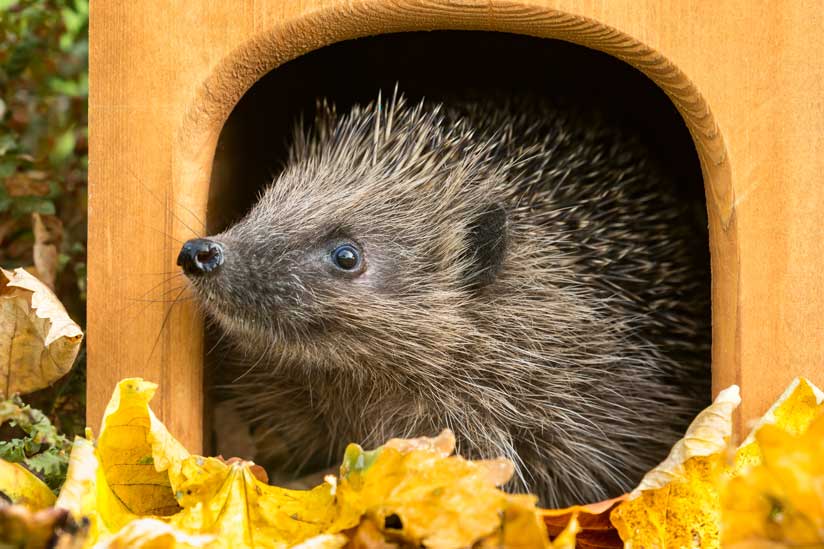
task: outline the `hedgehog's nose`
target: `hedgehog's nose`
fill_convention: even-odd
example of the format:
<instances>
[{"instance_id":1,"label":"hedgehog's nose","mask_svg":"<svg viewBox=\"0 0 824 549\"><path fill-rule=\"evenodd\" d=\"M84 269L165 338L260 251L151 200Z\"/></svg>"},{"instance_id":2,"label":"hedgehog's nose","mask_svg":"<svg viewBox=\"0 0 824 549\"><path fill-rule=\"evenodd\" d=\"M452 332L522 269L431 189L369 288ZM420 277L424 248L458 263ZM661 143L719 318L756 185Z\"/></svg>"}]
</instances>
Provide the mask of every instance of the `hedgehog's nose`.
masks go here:
<instances>
[{"instance_id":1,"label":"hedgehog's nose","mask_svg":"<svg viewBox=\"0 0 824 549\"><path fill-rule=\"evenodd\" d=\"M207 239L195 239L185 242L178 256L177 265L182 267L186 274L196 276L211 272L218 268L222 264L224 259L222 246L218 243Z\"/></svg>"}]
</instances>

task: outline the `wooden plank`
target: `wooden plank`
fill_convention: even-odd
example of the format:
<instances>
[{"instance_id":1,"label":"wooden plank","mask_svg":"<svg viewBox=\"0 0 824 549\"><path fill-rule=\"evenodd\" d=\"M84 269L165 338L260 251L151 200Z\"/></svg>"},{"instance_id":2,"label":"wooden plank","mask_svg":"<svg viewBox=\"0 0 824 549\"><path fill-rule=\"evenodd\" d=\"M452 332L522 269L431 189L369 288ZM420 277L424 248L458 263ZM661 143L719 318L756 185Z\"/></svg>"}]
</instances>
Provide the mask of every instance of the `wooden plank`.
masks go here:
<instances>
[{"instance_id":1,"label":"wooden plank","mask_svg":"<svg viewBox=\"0 0 824 549\"><path fill-rule=\"evenodd\" d=\"M97 426L115 383L123 377L140 376L161 384L152 406L171 431L191 450L199 452L202 442L203 387L202 378L202 321L188 301L171 307L173 299L184 296L175 260L181 242L201 231L197 218L204 219L204 210L193 216L178 204L191 200L189 193L176 194L172 186L176 133L189 96L202 79L203 71L226 52L219 43L235 44L246 32L243 21L251 22L252 14L234 10L190 10L181 3L135 3L99 1L92 4L90 27L90 137L88 381L87 417L89 425Z\"/></svg>"},{"instance_id":2,"label":"wooden plank","mask_svg":"<svg viewBox=\"0 0 824 549\"><path fill-rule=\"evenodd\" d=\"M163 278L149 273L173 272L178 242L192 236L176 216L196 230L194 217L204 218L211 157L222 122L237 99L262 73L314 47L360 35L423 28L484 28L563 38L607 50L643 69L669 91L692 124L707 175L713 260L714 378L716 390L736 381L745 397L740 419L758 416L794 375L804 374L824 386L824 314L824 232L820 217L824 209L824 147L820 136L824 134L824 8L820 1L769 2L652 0L599 2L545 0L527 5L506 0L457 2L412 0L355 2L238 0L227 4L202 0L131 3L96 0L91 12L90 181L88 342L89 377L88 419L97 424L115 381L128 375L139 375L163 383L155 407L174 433L195 451L200 447L202 409L201 322L190 302L174 306L162 331L165 304L133 302ZM178 291L174 279L148 295L167 299ZM625 34L617 34L563 14L573 14L601 22ZM713 134L716 122L725 146ZM694 82L700 97L687 87ZM689 80L678 77L677 66Z\"/></svg>"}]
</instances>

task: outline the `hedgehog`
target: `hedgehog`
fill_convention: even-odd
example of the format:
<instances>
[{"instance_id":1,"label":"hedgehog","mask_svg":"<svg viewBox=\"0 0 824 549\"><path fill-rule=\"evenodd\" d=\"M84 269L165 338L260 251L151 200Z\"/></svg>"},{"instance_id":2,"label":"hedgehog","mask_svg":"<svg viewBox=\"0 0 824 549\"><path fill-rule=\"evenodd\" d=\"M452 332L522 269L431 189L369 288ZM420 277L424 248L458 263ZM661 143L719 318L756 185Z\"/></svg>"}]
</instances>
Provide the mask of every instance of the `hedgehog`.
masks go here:
<instances>
[{"instance_id":1,"label":"hedgehog","mask_svg":"<svg viewBox=\"0 0 824 549\"><path fill-rule=\"evenodd\" d=\"M455 433L458 454L475 459L505 456L516 465L507 490L535 492L543 505L558 506L603 499L628 490L666 454L695 413L707 404L709 391L707 270L693 251L702 231L696 231L674 181L639 135L596 111L542 97L516 96L410 102L398 93L339 113L332 103L322 101L308 130L298 121L285 165L244 218L218 234L185 242L178 259L199 304L228 342L227 361L220 369L233 403L252 426L259 446L256 460L295 476L334 465L348 442L375 447L390 438L432 435L447 427Z\"/></svg>"}]
</instances>

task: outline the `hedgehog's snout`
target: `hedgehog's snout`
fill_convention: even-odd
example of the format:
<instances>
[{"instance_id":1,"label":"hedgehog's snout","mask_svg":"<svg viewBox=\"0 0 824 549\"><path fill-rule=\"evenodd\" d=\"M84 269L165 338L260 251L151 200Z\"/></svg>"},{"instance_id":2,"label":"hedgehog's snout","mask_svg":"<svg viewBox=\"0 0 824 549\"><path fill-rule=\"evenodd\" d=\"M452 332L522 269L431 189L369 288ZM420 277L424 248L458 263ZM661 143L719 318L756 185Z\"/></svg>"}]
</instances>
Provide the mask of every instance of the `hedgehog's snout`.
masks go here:
<instances>
[{"instance_id":1,"label":"hedgehog's snout","mask_svg":"<svg viewBox=\"0 0 824 549\"><path fill-rule=\"evenodd\" d=\"M184 243L178 256L177 261L177 265L182 267L184 272L190 276L198 276L215 271L223 264L224 258L223 247L217 242L206 239L193 239Z\"/></svg>"}]
</instances>

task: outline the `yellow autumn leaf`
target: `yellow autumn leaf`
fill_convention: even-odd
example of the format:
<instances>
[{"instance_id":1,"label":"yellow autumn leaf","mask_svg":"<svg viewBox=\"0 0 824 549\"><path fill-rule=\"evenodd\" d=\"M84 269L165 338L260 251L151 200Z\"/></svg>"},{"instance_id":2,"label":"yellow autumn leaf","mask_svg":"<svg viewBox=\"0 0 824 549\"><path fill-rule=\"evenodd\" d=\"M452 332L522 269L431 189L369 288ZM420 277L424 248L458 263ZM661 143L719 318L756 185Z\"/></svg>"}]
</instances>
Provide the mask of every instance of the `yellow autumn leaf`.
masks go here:
<instances>
[{"instance_id":1,"label":"yellow autumn leaf","mask_svg":"<svg viewBox=\"0 0 824 549\"><path fill-rule=\"evenodd\" d=\"M297 545L292 546L291 549L341 549L348 546L346 545L350 542L346 536L339 534L322 534L309 539Z\"/></svg>"},{"instance_id":2,"label":"yellow autumn leaf","mask_svg":"<svg viewBox=\"0 0 824 549\"><path fill-rule=\"evenodd\" d=\"M54 506L66 509L78 520L85 516L89 516L94 511L96 503L96 478L99 466L93 443L85 438L75 437L70 455L66 478Z\"/></svg>"},{"instance_id":3,"label":"yellow autumn leaf","mask_svg":"<svg viewBox=\"0 0 824 549\"><path fill-rule=\"evenodd\" d=\"M725 547L824 547L824 413L820 391L806 380L800 379L795 381L757 427L739 451L738 458L743 454L747 459L744 466L738 463L733 477L724 486L722 501L723 524L722 537Z\"/></svg>"},{"instance_id":4,"label":"yellow autumn leaf","mask_svg":"<svg viewBox=\"0 0 824 549\"><path fill-rule=\"evenodd\" d=\"M122 527L137 519L137 515L128 510L118 497L112 492L106 481L105 474L100 465L94 444L88 439L76 437L72 446L66 480L55 503L55 507L68 510L76 522L89 521L88 545L117 531Z\"/></svg>"},{"instance_id":5,"label":"yellow autumn leaf","mask_svg":"<svg viewBox=\"0 0 824 549\"><path fill-rule=\"evenodd\" d=\"M438 549L468 547L485 538L499 539L502 532L514 541L511 546L536 547L533 540L540 539L549 546L544 524L537 512L534 496L512 496L495 487L509 479L513 470L511 464L503 460L481 461L468 461L456 456L450 456L454 446L454 436L447 430L434 440L418 439L407 445L393 440L375 451L366 451L353 443L346 449L337 492L340 513L334 527L343 530L356 525L364 515L393 539L401 539L410 545ZM521 527L507 530L507 519ZM518 536L527 541L521 546L517 540Z\"/></svg>"},{"instance_id":6,"label":"yellow autumn leaf","mask_svg":"<svg viewBox=\"0 0 824 549\"><path fill-rule=\"evenodd\" d=\"M500 548L515 549L567 549L574 549L576 545L575 537L578 530L576 516L571 516L562 532L558 534L554 543L550 543L546 527L541 516L535 509L535 497L524 495L509 496L499 529L471 546L481 549L496 549Z\"/></svg>"},{"instance_id":7,"label":"yellow autumn leaf","mask_svg":"<svg viewBox=\"0 0 824 549\"><path fill-rule=\"evenodd\" d=\"M725 470L728 442L732 432L732 413L740 402L738 386L733 386L721 392L711 406L700 413L688 428L685 436L674 445L669 455L662 463L647 474L625 502L612 511L611 518L627 548L650 548L689 547L712 548L719 547L720 509L719 485Z\"/></svg>"},{"instance_id":8,"label":"yellow autumn leaf","mask_svg":"<svg viewBox=\"0 0 824 549\"><path fill-rule=\"evenodd\" d=\"M157 549L205 549L217 547L215 537L211 535L189 535L160 520L152 518L140 518L129 523L114 536L95 545L94 549L134 549L138 548Z\"/></svg>"},{"instance_id":9,"label":"yellow autumn leaf","mask_svg":"<svg viewBox=\"0 0 824 549\"><path fill-rule=\"evenodd\" d=\"M102 432L96 448L87 429L87 439L78 437L74 440L66 480L55 503L56 507L68 510L76 521L85 520L90 522L87 547L98 541L104 542L143 514L161 508L169 501L177 506L168 481L168 475L154 476L147 468L154 472L152 441L168 436L167 444L157 443L157 450L168 449L169 453L178 452L176 459L184 452L146 407L155 386L138 380L128 380L118 385L104 419ZM155 437L150 437L149 429L139 429L147 425L152 426L154 421ZM136 469L139 473L130 479L125 476ZM136 429L123 429L132 421ZM146 501L140 501L135 494L146 496ZM127 436L135 433L140 436L132 439ZM140 484L149 479L148 486ZM165 478L165 492L161 490Z\"/></svg>"},{"instance_id":10,"label":"yellow autumn leaf","mask_svg":"<svg viewBox=\"0 0 824 549\"><path fill-rule=\"evenodd\" d=\"M112 492L128 511L137 515L169 516L181 510L170 482L170 475L167 469L176 469L189 454L169 433L149 409L148 404L157 389L155 384L134 378L120 381L106 410L97 444L97 454L105 480Z\"/></svg>"},{"instance_id":11,"label":"yellow autumn leaf","mask_svg":"<svg viewBox=\"0 0 824 549\"><path fill-rule=\"evenodd\" d=\"M184 531L214 534L225 547L285 548L325 532L334 518L334 498L331 485L325 483L311 490L290 490L264 484L253 475L250 462L225 463L217 459L192 456L182 462L179 475L172 482L183 511L170 518L170 522Z\"/></svg>"},{"instance_id":12,"label":"yellow autumn leaf","mask_svg":"<svg viewBox=\"0 0 824 549\"><path fill-rule=\"evenodd\" d=\"M0 498L4 497L12 503L22 505L34 512L54 505L55 497L50 488L37 477L23 466L0 459Z\"/></svg>"},{"instance_id":13,"label":"yellow autumn leaf","mask_svg":"<svg viewBox=\"0 0 824 549\"><path fill-rule=\"evenodd\" d=\"M762 427L769 425L776 425L789 434L800 434L806 431L812 420L824 410L824 393L814 385L804 378L795 378L784 392L770 408L754 426L748 436L736 451L733 469L733 475L752 466L761 465L761 454L760 447L756 440L756 435Z\"/></svg>"},{"instance_id":14,"label":"yellow autumn leaf","mask_svg":"<svg viewBox=\"0 0 824 549\"><path fill-rule=\"evenodd\" d=\"M450 456L455 448L456 441L453 433L449 430L445 430L435 437L422 437L407 439L394 438L389 440L380 447L383 449L393 449L403 453L408 453L414 451L421 451L431 453L436 456L443 458ZM513 472L511 468L507 475L505 472L505 477L499 484L507 481L511 476Z\"/></svg>"},{"instance_id":15,"label":"yellow autumn leaf","mask_svg":"<svg viewBox=\"0 0 824 549\"><path fill-rule=\"evenodd\" d=\"M11 272L0 269L0 358L0 395L8 396L14 393L28 393L46 387L69 371L77 355L82 339L82 332L77 324L72 321L57 298L47 286L23 269L19 268Z\"/></svg>"}]
</instances>

